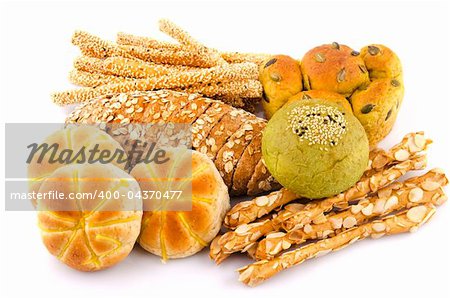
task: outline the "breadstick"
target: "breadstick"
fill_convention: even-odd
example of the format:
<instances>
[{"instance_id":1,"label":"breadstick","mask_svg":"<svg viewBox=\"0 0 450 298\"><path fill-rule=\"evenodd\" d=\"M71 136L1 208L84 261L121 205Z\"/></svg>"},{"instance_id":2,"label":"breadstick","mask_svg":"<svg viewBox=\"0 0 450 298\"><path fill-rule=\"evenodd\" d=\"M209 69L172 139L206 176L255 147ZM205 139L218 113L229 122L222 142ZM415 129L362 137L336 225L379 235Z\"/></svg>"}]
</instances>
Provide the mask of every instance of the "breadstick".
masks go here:
<instances>
[{"instance_id":1,"label":"breadstick","mask_svg":"<svg viewBox=\"0 0 450 298\"><path fill-rule=\"evenodd\" d=\"M132 81L132 78L128 78L117 76L98 73L92 73L75 69L69 72L69 81L74 84L85 87L97 87L103 85L111 84L115 84Z\"/></svg>"},{"instance_id":2,"label":"breadstick","mask_svg":"<svg viewBox=\"0 0 450 298\"><path fill-rule=\"evenodd\" d=\"M102 39L87 32L81 31L76 31L72 37L72 43L80 48L81 52L85 55L99 58L103 58L115 56L121 56L127 58L134 58L119 46L111 42L103 40Z\"/></svg>"},{"instance_id":3,"label":"breadstick","mask_svg":"<svg viewBox=\"0 0 450 298\"><path fill-rule=\"evenodd\" d=\"M161 41L151 38L138 36L121 32L118 32L116 41L118 45L129 45L157 49L182 50L182 46L179 44Z\"/></svg>"},{"instance_id":4,"label":"breadstick","mask_svg":"<svg viewBox=\"0 0 450 298\"><path fill-rule=\"evenodd\" d=\"M346 208L349 202L356 200L370 193L374 193L390 184L411 170L421 170L425 168L426 164L426 155L416 156L414 159L404 161L393 165L382 171L378 171L372 176L368 177L364 177L352 187L343 193L337 195L323 200L316 203L311 203L303 210L289 218L284 218L278 217L274 219L276 224L281 224L284 230L289 231L300 228L314 220L318 216L330 211L335 207L340 208Z\"/></svg>"},{"instance_id":5,"label":"breadstick","mask_svg":"<svg viewBox=\"0 0 450 298\"><path fill-rule=\"evenodd\" d=\"M347 206L347 203L361 198L370 193L375 193L380 189L390 184L410 170L419 170L425 168L425 161L426 155L421 155L412 160L408 160L400 163L392 165L385 170L377 172L374 176L368 177L363 177L357 184L346 191L336 196L325 199L321 201L308 203L304 208L296 210L283 210L276 215L273 219L256 224L243 224L238 226L234 231L230 231L221 236L220 240L216 242L220 247L211 247L210 257L217 261L217 259L223 260L226 258L225 254L231 254L251 245L258 239L271 232L278 231L282 228L287 231L299 229L313 221L317 224L326 221L324 213L331 211L333 207L340 206Z\"/></svg>"},{"instance_id":6,"label":"breadstick","mask_svg":"<svg viewBox=\"0 0 450 298\"><path fill-rule=\"evenodd\" d=\"M126 45L120 45L120 48L133 57L139 59L143 61L156 63L161 64L180 65L197 67L206 68L215 66L219 65L212 58L199 52L188 51L184 50L160 49L146 48L138 46Z\"/></svg>"},{"instance_id":7,"label":"breadstick","mask_svg":"<svg viewBox=\"0 0 450 298\"><path fill-rule=\"evenodd\" d=\"M223 59L229 63L234 63L251 62L255 63L258 65L262 63L264 61L273 56L269 54L258 54L250 53L228 52L221 52L221 55Z\"/></svg>"},{"instance_id":8,"label":"breadstick","mask_svg":"<svg viewBox=\"0 0 450 298\"><path fill-rule=\"evenodd\" d=\"M435 205L442 205L447 199L442 187L449 183L444 173L439 169L433 169L426 174L421 176L408 179L404 183L396 182L381 190L376 195L359 201L357 205L352 205L348 210L331 215L327 215L324 223L316 225L305 225L303 229L298 229L287 233L279 232L268 234L265 239L259 242L254 255L256 259L271 259L277 255L282 251L311 239L323 239L337 234L343 230L350 228L354 226L364 224L375 217L382 217L404 208L410 208L422 204L431 203Z\"/></svg>"},{"instance_id":9,"label":"breadstick","mask_svg":"<svg viewBox=\"0 0 450 298\"><path fill-rule=\"evenodd\" d=\"M181 72L176 75L172 74L159 77L141 79L137 79L133 81L116 84L104 85L97 88L83 88L69 91L53 93L52 98L55 103L62 105L88 101L89 100L106 94L115 93L124 93L132 91L145 91L159 89L171 89L189 86L201 82L205 84L236 80L251 79L257 76L258 70L255 64L249 63L243 63L241 64L234 64L224 67L215 67L208 69L202 69L197 71Z\"/></svg>"},{"instance_id":10,"label":"breadstick","mask_svg":"<svg viewBox=\"0 0 450 298\"><path fill-rule=\"evenodd\" d=\"M230 229L233 229L242 224L249 223L269 213L279 207L299 198L299 196L291 192L284 188L280 189L282 190L275 191L267 195L257 197L252 200L248 201L244 201L237 204L226 214L224 221L224 226Z\"/></svg>"},{"instance_id":11,"label":"breadstick","mask_svg":"<svg viewBox=\"0 0 450 298\"><path fill-rule=\"evenodd\" d=\"M313 243L283 254L271 260L265 260L259 261L244 267L237 270L239 273L239 280L249 286L255 286L275 275L283 270L300 264L306 260L324 255L328 253L345 247L357 241L368 237L377 238L384 236L407 232L414 232L423 224L427 222L433 215L436 209L431 203L427 205L420 205L412 208L393 216L371 222L348 230L336 236Z\"/></svg>"},{"instance_id":12,"label":"breadstick","mask_svg":"<svg viewBox=\"0 0 450 298\"><path fill-rule=\"evenodd\" d=\"M81 56L74 59L74 67L79 70L94 73L99 73L107 75L112 75L133 78L146 78L154 76L161 76L169 73L172 70L168 67L161 65L154 64L132 59L120 57L109 57L105 59L101 59L93 57Z\"/></svg>"},{"instance_id":13,"label":"breadstick","mask_svg":"<svg viewBox=\"0 0 450 298\"><path fill-rule=\"evenodd\" d=\"M193 38L185 31L181 28L169 20L165 19L161 19L159 22L159 30L167 34L185 46L187 50L196 53L198 53L205 57L213 63L213 65L222 65L227 63L220 55L217 50L210 49L203 45Z\"/></svg>"},{"instance_id":14,"label":"breadstick","mask_svg":"<svg viewBox=\"0 0 450 298\"><path fill-rule=\"evenodd\" d=\"M408 133L402 140L402 141L393 147L387 152L379 149L375 152L369 163L369 168L377 171L383 168L388 164L395 162L401 162L416 156L427 149L432 142L431 140L424 137L424 132ZM366 171L367 174L371 172Z\"/></svg>"},{"instance_id":15,"label":"breadstick","mask_svg":"<svg viewBox=\"0 0 450 298\"><path fill-rule=\"evenodd\" d=\"M262 98L262 87L261 83L257 80L250 79L252 80L232 81L220 83L220 82L213 84L196 84L184 89L176 88L175 91L181 91L191 93L198 93L208 97L223 96L232 96L248 98Z\"/></svg>"},{"instance_id":16,"label":"breadstick","mask_svg":"<svg viewBox=\"0 0 450 298\"><path fill-rule=\"evenodd\" d=\"M263 236L277 229L277 227L273 226L273 220L269 219L265 219L258 222L240 225L236 230L228 232L222 235L217 236L211 244L210 247L210 258L214 260L216 264L220 264L224 260L231 254L238 251L245 252L251 247L255 245L256 241ZM304 208L304 205L300 204L290 204L281 211L278 216L282 215L286 213L294 214Z\"/></svg>"}]
</instances>

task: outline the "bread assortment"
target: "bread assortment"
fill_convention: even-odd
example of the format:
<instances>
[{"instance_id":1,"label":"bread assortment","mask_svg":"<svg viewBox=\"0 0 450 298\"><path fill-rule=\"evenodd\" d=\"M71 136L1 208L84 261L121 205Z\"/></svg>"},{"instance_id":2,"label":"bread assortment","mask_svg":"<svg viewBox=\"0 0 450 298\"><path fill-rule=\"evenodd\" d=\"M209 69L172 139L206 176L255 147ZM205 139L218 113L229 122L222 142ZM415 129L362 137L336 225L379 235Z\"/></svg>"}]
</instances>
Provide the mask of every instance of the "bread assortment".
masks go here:
<instances>
[{"instance_id":1,"label":"bread assortment","mask_svg":"<svg viewBox=\"0 0 450 298\"><path fill-rule=\"evenodd\" d=\"M132 158L130 164L82 164L56 165L33 162L30 166L31 190L94 193L99 190L114 190L120 193L135 193L141 200L106 202L92 202L87 206L75 201L64 210L46 201L37 201L39 226L47 249L65 263L78 270L93 271L112 266L127 256L136 242L145 250L166 260L191 256L209 245L209 257L219 264L235 253L244 253L255 261L239 269L239 280L249 286L258 285L283 270L298 265L307 260L342 248L358 240L415 231L432 217L437 207L448 200L443 189L449 182L445 174L439 167L422 174L409 174L426 168L426 151L431 143L422 132L408 133L401 142L387 150L375 146L391 131L402 103L404 91L400 59L387 46L376 44L366 46L359 52L336 42L312 48L299 62L288 56L217 51L202 44L169 20L160 20L159 28L176 42L168 42L119 32L116 42L105 41L86 32L76 31L71 40L82 51L69 75L70 81L83 88L54 93L51 97L56 104L79 104L66 119L67 128L46 139L69 149L99 143L106 149L120 148L127 152L136 144L158 144L169 158L161 165ZM166 193L173 190L182 192L176 200L161 196L156 200L145 200L148 193ZM254 115L261 98L265 119ZM252 196L241 200L230 209L230 200L238 196ZM104 184L95 179L109 174Z\"/></svg>"},{"instance_id":2,"label":"bread assortment","mask_svg":"<svg viewBox=\"0 0 450 298\"><path fill-rule=\"evenodd\" d=\"M203 154L195 151L188 151L181 159L180 163L186 162L191 167L192 175L191 183L187 183L183 180L171 187L158 186L159 180L142 179L153 177L148 164L142 163L135 166L130 174L138 180L142 190L176 189L182 191L190 187L190 196L185 199L191 202L191 209L184 211L166 210L162 208L152 208L148 211L144 211L141 230L138 243L146 250L161 257L163 261L173 258L180 258L192 255L204 248L217 234L221 227L223 219L230 205L228 190L212 161ZM176 166L171 164L170 167Z\"/></svg>"}]
</instances>

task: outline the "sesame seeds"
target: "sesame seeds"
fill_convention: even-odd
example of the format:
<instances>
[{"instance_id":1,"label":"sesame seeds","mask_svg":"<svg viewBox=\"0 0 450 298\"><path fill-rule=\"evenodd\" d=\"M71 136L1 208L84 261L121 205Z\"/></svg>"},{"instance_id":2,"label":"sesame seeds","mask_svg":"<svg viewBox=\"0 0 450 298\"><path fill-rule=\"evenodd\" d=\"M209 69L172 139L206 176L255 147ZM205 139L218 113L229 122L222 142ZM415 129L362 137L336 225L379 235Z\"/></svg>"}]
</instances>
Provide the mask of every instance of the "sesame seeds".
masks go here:
<instances>
[{"instance_id":1,"label":"sesame seeds","mask_svg":"<svg viewBox=\"0 0 450 298\"><path fill-rule=\"evenodd\" d=\"M328 147L336 146L342 138L346 131L347 123L343 113L334 107L317 104L312 106L306 105L295 108L289 112L288 119L288 128L301 139L310 142L307 144L312 145L316 144L321 145L320 150L328 151Z\"/></svg>"}]
</instances>

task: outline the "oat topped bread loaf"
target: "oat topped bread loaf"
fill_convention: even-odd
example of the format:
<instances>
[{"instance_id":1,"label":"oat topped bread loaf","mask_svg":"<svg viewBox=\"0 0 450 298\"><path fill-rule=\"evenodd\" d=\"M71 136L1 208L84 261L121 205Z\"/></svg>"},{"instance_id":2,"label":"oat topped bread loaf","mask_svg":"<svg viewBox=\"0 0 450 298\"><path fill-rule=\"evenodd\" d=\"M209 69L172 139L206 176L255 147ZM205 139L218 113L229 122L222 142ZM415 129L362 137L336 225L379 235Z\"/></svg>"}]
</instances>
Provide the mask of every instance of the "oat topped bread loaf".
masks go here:
<instances>
[{"instance_id":1,"label":"oat topped bread loaf","mask_svg":"<svg viewBox=\"0 0 450 298\"><path fill-rule=\"evenodd\" d=\"M126 140L133 140L138 139L152 142L151 136L143 133L141 123L151 123L155 124L168 123L185 123L191 125L192 139L192 148L205 154L214 162L229 189L231 195L252 195L279 188L280 186L268 172L262 161L260 141L266 121L246 111L226 105L222 102L202 97L196 94L189 94L166 90L115 94L86 102L76 108L67 119L67 123L115 123L122 127L110 133L122 144Z\"/></svg>"}]
</instances>

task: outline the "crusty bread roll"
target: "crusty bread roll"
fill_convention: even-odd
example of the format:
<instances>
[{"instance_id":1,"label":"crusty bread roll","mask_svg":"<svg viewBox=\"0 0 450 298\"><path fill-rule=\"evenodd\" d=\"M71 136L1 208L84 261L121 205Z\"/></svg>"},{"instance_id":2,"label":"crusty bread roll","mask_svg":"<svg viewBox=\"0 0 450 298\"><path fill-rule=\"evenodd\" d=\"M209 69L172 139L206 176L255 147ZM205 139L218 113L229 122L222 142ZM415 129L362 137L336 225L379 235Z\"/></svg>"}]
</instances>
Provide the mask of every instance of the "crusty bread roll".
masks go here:
<instances>
[{"instance_id":1,"label":"crusty bread roll","mask_svg":"<svg viewBox=\"0 0 450 298\"><path fill-rule=\"evenodd\" d=\"M266 124L265 120L243 110L234 108L219 101L208 99L196 94L190 94L166 90L138 92L115 94L102 98L95 99L78 106L66 119L66 123L111 123L120 127L110 133L125 147L124 141L137 139L150 143L155 142L154 134L148 132L156 125L151 125L144 129L142 124L184 123L191 126L192 138L192 148L207 155L214 162L230 191L235 195L254 195L280 188L280 186L264 167L263 163L259 164L261 160L260 139L262 135L261 132Z\"/></svg>"},{"instance_id":2,"label":"crusty bread roll","mask_svg":"<svg viewBox=\"0 0 450 298\"><path fill-rule=\"evenodd\" d=\"M172 258L182 258L195 254L207 245L218 233L225 215L230 206L227 188L213 162L204 154L191 150L187 150L190 157L185 159L192 168L191 184L187 183L179 183L172 189L185 191L191 187L192 194L188 194L190 200L192 197L192 206L190 211L170 211L162 210L144 211L141 231L138 242L145 250L162 257L163 261ZM131 173L138 181L143 192L154 190L165 190L157 185L160 180L155 178L155 171L150 164L141 163L135 166ZM158 177L168 177L166 174Z\"/></svg>"},{"instance_id":3,"label":"crusty bread roll","mask_svg":"<svg viewBox=\"0 0 450 298\"><path fill-rule=\"evenodd\" d=\"M117 149L123 151L121 145L108 134L101 130L93 126L84 125L76 126L72 125L72 126L57 131L47 137L43 142L43 144L48 144L49 147L55 144L59 145L56 157L64 150L67 149L73 150L73 157L84 145L86 154L97 144L99 150L109 150L113 152ZM59 168L67 164L59 162L50 163L51 151L44 155L42 162L38 162L41 150L37 153L36 153L28 166L29 192L38 191L43 180ZM125 164L120 164L113 160L112 163L121 168L123 168Z\"/></svg>"},{"instance_id":4,"label":"crusty bread roll","mask_svg":"<svg viewBox=\"0 0 450 298\"><path fill-rule=\"evenodd\" d=\"M108 164L75 164L58 168L50 176L43 180L39 189L39 193L48 193L52 191L58 191L68 197L70 193L98 195L93 200L68 200L60 201L38 200L38 223L44 243L49 252L67 265L75 269L83 271L94 271L107 268L123 260L131 251L139 234L142 216L142 202L138 199L129 199L130 194L137 194L140 190L138 183L128 174L114 165ZM119 195L118 199L111 200L101 199L100 195L101 191Z\"/></svg>"}]
</instances>

